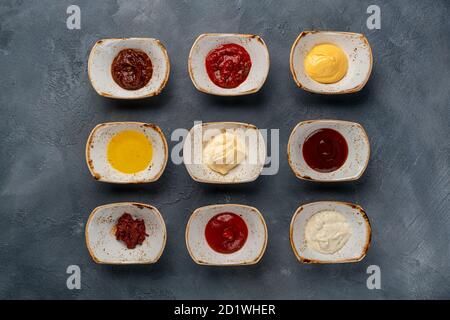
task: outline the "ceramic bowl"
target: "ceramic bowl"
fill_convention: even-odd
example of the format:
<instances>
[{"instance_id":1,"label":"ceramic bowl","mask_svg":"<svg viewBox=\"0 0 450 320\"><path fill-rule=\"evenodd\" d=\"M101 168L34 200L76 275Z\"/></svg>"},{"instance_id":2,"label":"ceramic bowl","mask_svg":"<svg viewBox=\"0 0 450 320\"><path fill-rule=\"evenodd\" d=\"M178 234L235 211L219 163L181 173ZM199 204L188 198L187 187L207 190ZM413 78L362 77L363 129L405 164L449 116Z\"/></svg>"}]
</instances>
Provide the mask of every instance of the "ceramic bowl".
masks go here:
<instances>
[{"instance_id":1,"label":"ceramic bowl","mask_svg":"<svg viewBox=\"0 0 450 320\"><path fill-rule=\"evenodd\" d=\"M222 96L234 96L250 94L259 91L263 85L267 77L270 65L268 49L262 38L256 35L240 34L202 34L197 38L192 47L189 55L188 68L191 79L194 85L199 91L210 94ZM252 66L249 74L246 80L236 88L222 88L213 83L210 79L206 71L205 60L209 52L219 46L219 45L234 43L244 47L249 54L252 62Z\"/></svg>"},{"instance_id":2,"label":"ceramic bowl","mask_svg":"<svg viewBox=\"0 0 450 320\"><path fill-rule=\"evenodd\" d=\"M169 78L170 66L168 55L164 46L159 40L151 38L125 38L121 39L104 39L97 41L90 53L88 64L88 74L92 85L98 94L105 97L121 99L136 99L149 97L157 95L163 90ZM153 74L148 84L142 88L137 90L128 90L124 89L117 84L112 77L111 72L111 65L114 59L122 49L138 49L144 52L150 57L153 68Z\"/></svg>"},{"instance_id":3,"label":"ceramic bowl","mask_svg":"<svg viewBox=\"0 0 450 320\"><path fill-rule=\"evenodd\" d=\"M97 125L91 132L86 145L86 161L91 174L96 180L104 182L123 184L130 183L146 183L153 182L159 179L163 172L166 166L168 158L168 146L164 134L157 125L138 122L112 122ZM107 158L107 147L110 140L114 135L125 130L134 130L142 133L148 138L152 145L153 149L153 157L150 166L142 171L132 174L127 174L119 171L112 167Z\"/></svg>"},{"instance_id":4,"label":"ceramic bowl","mask_svg":"<svg viewBox=\"0 0 450 320\"><path fill-rule=\"evenodd\" d=\"M100 206L94 209L89 217L86 227L85 235L87 247L91 256L96 263L105 264L151 264L157 262L163 253L166 241L166 229L164 221L160 213L155 207L145 204L129 202L123 203L116 203ZM116 240L115 233L115 226L118 220L125 212L131 214L134 219L143 219L146 227L146 232L149 236L144 241L142 245L138 245L133 249L128 249L125 244L121 241Z\"/></svg>"},{"instance_id":5,"label":"ceramic bowl","mask_svg":"<svg viewBox=\"0 0 450 320\"><path fill-rule=\"evenodd\" d=\"M232 122L212 122L210 123L203 123L195 125L189 132L185 140L183 151L183 160L189 174L195 181L204 183L225 184L233 184L250 182L256 180L259 176L264 166L266 155L266 148L264 139L260 131L253 125L244 123ZM245 145L246 155L245 159L237 166L225 175L223 175L210 169L202 160L203 156L203 149L214 136L226 130L234 131Z\"/></svg>"},{"instance_id":6,"label":"ceramic bowl","mask_svg":"<svg viewBox=\"0 0 450 320\"><path fill-rule=\"evenodd\" d=\"M290 57L290 67L294 80L299 87L307 91L324 94L342 94L356 92L362 89L367 82L370 76L372 68L372 52L368 41L363 34L344 32L314 31L304 31L296 39L292 47ZM341 48L346 54L348 58L348 70L346 75L338 82L331 84L323 84L315 81L307 75L304 69L304 59L312 48L317 45L325 43L334 44Z\"/></svg>"},{"instance_id":7,"label":"ceramic bowl","mask_svg":"<svg viewBox=\"0 0 450 320\"><path fill-rule=\"evenodd\" d=\"M362 260L365 256L370 245L371 239L371 228L369 220L363 209L358 205L350 203L334 201L321 201L307 204L300 206L295 213L292 219L290 227L290 237L291 245L295 255L300 262L305 263L338 263L357 262ZM322 211L337 211L344 215L352 228L352 235L343 248L333 254L324 254L316 251L308 247L305 237L305 229L307 221L315 214Z\"/></svg>"},{"instance_id":8,"label":"ceramic bowl","mask_svg":"<svg viewBox=\"0 0 450 320\"><path fill-rule=\"evenodd\" d=\"M336 182L356 180L361 177L367 167L370 155L370 146L367 134L364 129L360 124L352 122L337 120L310 120L301 122L295 127L290 136L288 144L288 159L290 167L298 178L306 180L321 182ZM346 141L348 146L348 156L346 162L337 170L330 172L318 172L309 167L303 158L302 147L305 140L312 132L324 128L330 128L335 130L342 134Z\"/></svg>"},{"instance_id":9,"label":"ceramic bowl","mask_svg":"<svg viewBox=\"0 0 450 320\"><path fill-rule=\"evenodd\" d=\"M185 235L187 248L191 257L197 264L204 265L226 266L243 265L250 265L258 263L265 251L267 243L267 229L265 221L260 212L255 208L248 206L236 204L223 204L219 205L212 205L198 208L192 214L188 222ZM219 253L210 248L205 237L205 228L209 220L217 214L223 212L231 212L237 214L246 222L248 229L248 237L243 247L239 250L230 254L225 254Z\"/></svg>"}]
</instances>

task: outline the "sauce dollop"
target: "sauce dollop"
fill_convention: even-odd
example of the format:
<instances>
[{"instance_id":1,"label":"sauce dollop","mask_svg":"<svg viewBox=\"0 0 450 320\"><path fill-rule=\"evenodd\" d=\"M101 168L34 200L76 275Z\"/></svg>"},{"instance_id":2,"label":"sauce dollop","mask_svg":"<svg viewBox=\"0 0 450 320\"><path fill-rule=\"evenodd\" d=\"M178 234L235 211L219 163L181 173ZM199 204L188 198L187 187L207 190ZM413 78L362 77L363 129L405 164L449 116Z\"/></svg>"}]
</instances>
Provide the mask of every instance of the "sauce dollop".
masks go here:
<instances>
[{"instance_id":1,"label":"sauce dollop","mask_svg":"<svg viewBox=\"0 0 450 320\"><path fill-rule=\"evenodd\" d=\"M352 232L352 229L346 218L342 213L335 211L321 211L310 217L306 224L305 231L305 238L308 246L318 252L325 254L333 254L343 248L351 236Z\"/></svg>"},{"instance_id":2,"label":"sauce dollop","mask_svg":"<svg viewBox=\"0 0 450 320\"><path fill-rule=\"evenodd\" d=\"M114 169L126 174L132 174L140 172L149 167L153 157L153 147L150 141L144 133L137 131L129 130L125 130L119 132L111 138L107 146L107 157L108 161Z\"/></svg>"},{"instance_id":3,"label":"sauce dollop","mask_svg":"<svg viewBox=\"0 0 450 320\"><path fill-rule=\"evenodd\" d=\"M319 44L312 48L304 60L304 66L307 74L315 81L326 84L335 83L341 80L346 74L348 70L348 61L347 56L341 48L332 44Z\"/></svg>"},{"instance_id":4,"label":"sauce dollop","mask_svg":"<svg viewBox=\"0 0 450 320\"><path fill-rule=\"evenodd\" d=\"M135 49L125 49L120 51L113 61L111 68L112 77L118 85L127 90L137 90L142 88L147 85L151 78L153 73L152 63L148 55L143 51Z\"/></svg>"},{"instance_id":5,"label":"sauce dollop","mask_svg":"<svg viewBox=\"0 0 450 320\"><path fill-rule=\"evenodd\" d=\"M205 61L206 70L210 80L218 86L224 88L235 88L245 81L250 71L252 64L250 56L243 46L231 43L232 44L223 44L212 50L208 54Z\"/></svg>"},{"instance_id":6,"label":"sauce dollop","mask_svg":"<svg viewBox=\"0 0 450 320\"><path fill-rule=\"evenodd\" d=\"M138 244L141 245L147 236L146 231L145 224L143 219L133 219L129 213L125 213L117 220L115 235L117 240L125 242L128 249L134 249Z\"/></svg>"},{"instance_id":7,"label":"sauce dollop","mask_svg":"<svg viewBox=\"0 0 450 320\"><path fill-rule=\"evenodd\" d=\"M302 150L305 161L313 170L326 173L334 171L340 168L346 161L348 154L348 146L346 140L340 133L335 130L327 128L323 128L312 132L306 139L303 145Z\"/></svg>"},{"instance_id":8,"label":"sauce dollop","mask_svg":"<svg viewBox=\"0 0 450 320\"><path fill-rule=\"evenodd\" d=\"M211 218L208 222L205 229L205 237L209 246L216 252L227 254L235 252L241 249L244 245L247 239L248 233L248 229L244 220L239 216L230 212L223 212L225 213L220 213Z\"/></svg>"},{"instance_id":9,"label":"sauce dollop","mask_svg":"<svg viewBox=\"0 0 450 320\"><path fill-rule=\"evenodd\" d=\"M237 133L225 132L217 135L211 139L203 150L203 156L204 162L210 169L223 175L225 175L243 161L245 157L245 150L244 143L239 138Z\"/></svg>"}]
</instances>

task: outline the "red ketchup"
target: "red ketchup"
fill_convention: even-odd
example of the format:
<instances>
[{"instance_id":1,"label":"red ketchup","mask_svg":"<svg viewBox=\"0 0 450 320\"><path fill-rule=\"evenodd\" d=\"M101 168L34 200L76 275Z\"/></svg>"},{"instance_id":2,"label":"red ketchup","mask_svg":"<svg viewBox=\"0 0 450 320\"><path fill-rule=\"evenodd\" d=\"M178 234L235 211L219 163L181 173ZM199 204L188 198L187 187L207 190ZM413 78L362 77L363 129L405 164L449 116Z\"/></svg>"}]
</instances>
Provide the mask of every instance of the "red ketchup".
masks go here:
<instances>
[{"instance_id":1,"label":"red ketchup","mask_svg":"<svg viewBox=\"0 0 450 320\"><path fill-rule=\"evenodd\" d=\"M242 46L230 43L218 46L218 47L210 51L207 56L205 62L206 69L210 80L218 86L224 88L235 88L245 81L250 71L252 64L250 56L246 50Z\"/></svg>"},{"instance_id":2,"label":"red ketchup","mask_svg":"<svg viewBox=\"0 0 450 320\"><path fill-rule=\"evenodd\" d=\"M340 133L335 130L327 128L323 128L313 132L308 136L303 144L302 150L305 161L313 170L325 173L334 171L340 168L346 161L348 154L348 146L346 140Z\"/></svg>"},{"instance_id":3,"label":"red ketchup","mask_svg":"<svg viewBox=\"0 0 450 320\"><path fill-rule=\"evenodd\" d=\"M209 246L216 252L227 254L235 252L241 249L244 245L247 239L248 233L248 229L244 220L239 216L233 213L227 212L220 213L211 218L208 222L205 229L205 237Z\"/></svg>"}]
</instances>

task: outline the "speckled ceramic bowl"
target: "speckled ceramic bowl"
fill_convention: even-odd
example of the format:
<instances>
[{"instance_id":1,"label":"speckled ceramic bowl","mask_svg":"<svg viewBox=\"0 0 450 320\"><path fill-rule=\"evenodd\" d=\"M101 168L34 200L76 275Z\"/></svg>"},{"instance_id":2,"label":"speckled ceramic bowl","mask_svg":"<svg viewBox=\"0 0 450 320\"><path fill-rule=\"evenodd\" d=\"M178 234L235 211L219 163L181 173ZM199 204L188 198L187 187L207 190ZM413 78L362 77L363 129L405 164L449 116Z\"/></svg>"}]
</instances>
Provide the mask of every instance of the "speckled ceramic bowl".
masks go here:
<instances>
[{"instance_id":1,"label":"speckled ceramic bowl","mask_svg":"<svg viewBox=\"0 0 450 320\"><path fill-rule=\"evenodd\" d=\"M170 65L168 55L165 48L159 40L151 38L124 38L122 39L104 39L97 41L90 53L88 64L88 74L92 85L98 94L105 97L121 99L136 99L149 97L157 95L162 91L168 81L170 70ZM150 57L153 68L153 74L148 84L142 88L137 90L128 90L124 89L117 84L112 77L111 70L111 65L114 59L122 49L138 49L144 52Z\"/></svg>"},{"instance_id":2,"label":"speckled ceramic bowl","mask_svg":"<svg viewBox=\"0 0 450 320\"><path fill-rule=\"evenodd\" d=\"M258 263L265 251L267 243L267 229L265 221L260 212L255 208L249 206L234 204L223 204L219 205L212 205L198 208L192 214L188 222L185 235L187 248L192 258L197 264L204 265L226 266L241 265L249 265ZM209 220L216 215L223 212L231 212L237 214L246 222L248 229L248 237L243 247L234 253L226 254L219 253L213 250L208 244L205 237L205 228Z\"/></svg>"},{"instance_id":3,"label":"speckled ceramic bowl","mask_svg":"<svg viewBox=\"0 0 450 320\"><path fill-rule=\"evenodd\" d=\"M300 262L305 263L338 263L357 262L362 260L365 256L370 245L371 239L371 228L369 220L365 212L360 206L350 203L334 201L321 201L307 204L300 206L295 213L292 219L290 229L290 237L291 245L295 255ZM322 211L337 211L345 216L352 229L352 235L342 249L332 254L324 254L311 249L307 244L305 237L305 229L307 221L315 214Z\"/></svg>"},{"instance_id":4,"label":"speckled ceramic bowl","mask_svg":"<svg viewBox=\"0 0 450 320\"><path fill-rule=\"evenodd\" d=\"M91 256L96 263L105 264L149 264L157 262L163 253L166 241L166 229L164 221L160 213L155 207L140 203L126 202L124 203L116 203L100 206L93 210L87 222L85 234L87 247ZM131 214L134 219L143 219L145 224L147 234L149 235L142 244L133 249L128 249L122 241L115 240L115 226L118 220L125 212Z\"/></svg>"},{"instance_id":5,"label":"speckled ceramic bowl","mask_svg":"<svg viewBox=\"0 0 450 320\"><path fill-rule=\"evenodd\" d=\"M166 166L168 158L168 146L164 134L157 125L137 122L112 122L97 125L91 132L86 145L86 160L90 173L96 180L104 182L123 184L130 183L146 183L153 182L159 179L163 172ZM131 130L141 132L148 138L152 145L153 149L153 156L152 160L147 168L139 172L133 174L129 174L121 172L112 167L107 158L107 147L110 140L114 135L125 130Z\"/></svg>"},{"instance_id":6,"label":"speckled ceramic bowl","mask_svg":"<svg viewBox=\"0 0 450 320\"><path fill-rule=\"evenodd\" d=\"M363 34L344 32L314 31L304 31L296 39L292 47L290 57L290 67L294 80L299 87L307 91L324 94L342 94L356 92L362 89L367 82L370 76L372 68L372 52L368 41ZM346 75L340 81L330 84L323 84L315 81L304 71L304 63L305 57L314 46L325 43L334 44L342 49L346 54L348 58L348 70Z\"/></svg>"},{"instance_id":7,"label":"speckled ceramic bowl","mask_svg":"<svg viewBox=\"0 0 450 320\"><path fill-rule=\"evenodd\" d=\"M189 56L188 66L190 76L194 85L199 91L210 94L224 96L234 96L250 94L258 91L263 85L267 77L270 65L268 49L263 40L258 35L238 34L203 34L198 37L192 47ZM206 71L205 60L209 52L219 46L219 45L234 43L244 47L249 54L252 62L252 66L249 74L246 80L236 88L222 88L213 83L210 79Z\"/></svg>"},{"instance_id":8,"label":"speckled ceramic bowl","mask_svg":"<svg viewBox=\"0 0 450 320\"><path fill-rule=\"evenodd\" d=\"M356 180L361 177L367 167L370 155L370 146L367 134L360 124L352 122L337 120L310 120L301 122L295 127L290 136L287 149L289 165L297 177L301 179L322 182L335 182ZM329 128L337 131L342 134L346 141L348 146L348 156L346 162L338 169L334 171L325 173L316 171L308 166L303 157L302 147L305 140L312 132L325 128Z\"/></svg>"},{"instance_id":9,"label":"speckled ceramic bowl","mask_svg":"<svg viewBox=\"0 0 450 320\"><path fill-rule=\"evenodd\" d=\"M210 123L204 123L195 125L187 135L183 149L183 160L189 174L195 181L204 183L227 184L233 184L249 182L256 180L259 176L264 166L266 155L266 148L264 139L260 131L254 125L235 122L212 122ZM203 149L206 145L214 136L223 132L225 130L237 130L234 131L245 145L246 156L242 163L241 163L225 175L223 175L210 169L202 160L203 156Z\"/></svg>"}]
</instances>

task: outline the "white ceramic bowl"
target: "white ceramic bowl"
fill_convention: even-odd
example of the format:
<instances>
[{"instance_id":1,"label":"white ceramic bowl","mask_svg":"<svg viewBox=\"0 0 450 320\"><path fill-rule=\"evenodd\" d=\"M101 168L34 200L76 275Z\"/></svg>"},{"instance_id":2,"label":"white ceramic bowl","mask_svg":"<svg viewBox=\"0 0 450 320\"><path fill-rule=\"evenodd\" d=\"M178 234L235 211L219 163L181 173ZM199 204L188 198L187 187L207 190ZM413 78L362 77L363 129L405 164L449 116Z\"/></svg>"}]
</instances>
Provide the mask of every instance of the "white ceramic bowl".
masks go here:
<instances>
[{"instance_id":1,"label":"white ceramic bowl","mask_svg":"<svg viewBox=\"0 0 450 320\"><path fill-rule=\"evenodd\" d=\"M305 263L338 263L357 262L362 260L365 256L370 245L371 239L371 228L369 220L365 212L360 206L350 203L334 201L323 201L319 202L309 203L299 207L293 216L290 227L290 237L291 245L295 255L300 262ZM345 216L352 229L352 235L342 249L332 254L324 254L309 248L305 239L305 229L307 221L315 214L322 211L337 211Z\"/></svg>"},{"instance_id":2,"label":"white ceramic bowl","mask_svg":"<svg viewBox=\"0 0 450 320\"><path fill-rule=\"evenodd\" d=\"M104 39L97 41L91 51L88 63L88 74L92 85L98 94L105 97L121 99L136 99L149 97L157 95L162 91L168 81L170 70L170 65L168 55L164 46L159 40L151 38L124 38L122 39ZM111 70L111 65L114 59L122 49L138 49L144 52L150 57L153 68L153 74L148 84L142 88L137 90L127 90L119 86L112 77Z\"/></svg>"},{"instance_id":3,"label":"white ceramic bowl","mask_svg":"<svg viewBox=\"0 0 450 320\"><path fill-rule=\"evenodd\" d=\"M187 248L191 257L197 264L204 265L226 266L241 265L250 265L258 263L265 251L267 243L267 229L265 221L262 215L256 208L248 206L236 204L223 204L219 205L212 205L198 208L192 214L188 222L185 235ZM246 222L248 229L248 237L243 247L234 253L226 254L219 253L213 250L208 244L205 237L205 228L209 220L217 214L223 212L231 212L237 214Z\"/></svg>"},{"instance_id":4,"label":"white ceramic bowl","mask_svg":"<svg viewBox=\"0 0 450 320\"><path fill-rule=\"evenodd\" d=\"M361 177L367 167L370 155L370 146L367 134L364 129L360 124L352 122L337 120L309 120L301 122L295 127L290 136L287 149L289 165L297 177L301 179L322 182L335 182L356 180ZM338 131L346 140L348 147L348 156L346 162L338 169L334 171L325 173L316 171L308 166L303 157L302 147L305 140L312 132L324 128L329 128Z\"/></svg>"},{"instance_id":5,"label":"white ceramic bowl","mask_svg":"<svg viewBox=\"0 0 450 320\"><path fill-rule=\"evenodd\" d=\"M168 158L168 146L164 134L157 125L137 122L112 122L97 125L91 132L86 145L86 161L91 174L96 180L105 182L122 184L131 183L146 183L153 182L159 179L163 172L166 166ZM148 138L152 145L153 149L153 157L148 167L142 171L132 174L127 174L119 171L112 167L107 158L107 147L110 140L114 135L125 130L132 130L141 132Z\"/></svg>"},{"instance_id":6,"label":"white ceramic bowl","mask_svg":"<svg viewBox=\"0 0 450 320\"><path fill-rule=\"evenodd\" d=\"M367 82L370 76L372 68L372 52L368 41L363 34L344 32L314 31L304 31L296 39L292 47L290 57L290 67L294 80L299 87L307 91L324 94L342 94L356 92L362 89ZM348 58L348 73L339 81L332 84L323 84L315 81L307 75L304 69L304 59L312 48L317 45L326 43L333 44L341 48L346 54Z\"/></svg>"},{"instance_id":7,"label":"white ceramic bowl","mask_svg":"<svg viewBox=\"0 0 450 320\"><path fill-rule=\"evenodd\" d=\"M166 229L164 221L160 213L155 207L140 203L127 202L123 203L116 203L100 206L94 209L89 217L86 227L85 234L87 247L91 256L96 263L105 264L149 264L157 262L163 253L166 241ZM128 249L122 241L115 240L115 226L118 220L125 212L131 214L134 219L143 219L146 227L146 232L149 236L144 241L142 245L138 245L133 249Z\"/></svg>"},{"instance_id":8,"label":"white ceramic bowl","mask_svg":"<svg viewBox=\"0 0 450 320\"><path fill-rule=\"evenodd\" d=\"M195 181L204 183L227 184L233 184L249 182L256 180L259 176L264 166L266 155L266 148L264 139L260 131L254 126L250 124L235 122L212 122L210 123L204 123L195 125L189 132L185 140L183 151L183 160L189 174ZM202 160L203 156L203 149L210 140L216 135L225 130L237 130L234 131L245 145L246 157L242 162L225 175L223 175L210 169Z\"/></svg>"},{"instance_id":9,"label":"white ceramic bowl","mask_svg":"<svg viewBox=\"0 0 450 320\"><path fill-rule=\"evenodd\" d=\"M210 94L222 96L234 96L250 94L258 91L263 85L267 77L270 65L268 49L262 38L256 35L242 34L203 34L198 37L194 43L189 54L188 67L191 79L194 85L199 91ZM205 60L209 52L219 46L220 45L234 43L244 47L249 54L252 62L252 67L246 80L236 88L222 88L213 83L210 79L206 71Z\"/></svg>"}]
</instances>

